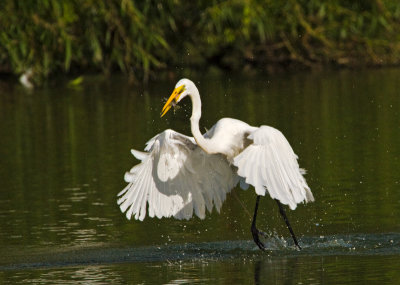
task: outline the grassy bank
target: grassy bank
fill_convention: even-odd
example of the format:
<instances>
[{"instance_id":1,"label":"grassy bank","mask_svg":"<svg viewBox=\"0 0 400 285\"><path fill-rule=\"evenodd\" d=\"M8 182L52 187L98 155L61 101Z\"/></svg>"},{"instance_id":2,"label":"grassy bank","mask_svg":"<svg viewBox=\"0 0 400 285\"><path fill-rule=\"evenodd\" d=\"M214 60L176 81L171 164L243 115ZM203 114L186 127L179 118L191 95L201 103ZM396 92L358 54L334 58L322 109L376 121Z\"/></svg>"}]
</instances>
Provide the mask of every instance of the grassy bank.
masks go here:
<instances>
[{"instance_id":1,"label":"grassy bank","mask_svg":"<svg viewBox=\"0 0 400 285\"><path fill-rule=\"evenodd\" d=\"M361 65L395 65L400 63L400 3L396 0L371 0L367 1L333 0L329 1L303 0L274 1L268 0L186 1L179 0L157 1L145 0L141 1L119 0L102 1L92 0L74 0L58 1L54 0L28 1L6 0L0 2L0 72L18 75L32 69L34 80L39 84L51 75L57 73L78 73L86 71L100 71L106 73L119 70L137 79L146 80L160 70L173 69L177 67L201 67L212 64L229 69L241 69L246 66L264 69L271 67L330 65L356 66Z\"/></svg>"}]
</instances>

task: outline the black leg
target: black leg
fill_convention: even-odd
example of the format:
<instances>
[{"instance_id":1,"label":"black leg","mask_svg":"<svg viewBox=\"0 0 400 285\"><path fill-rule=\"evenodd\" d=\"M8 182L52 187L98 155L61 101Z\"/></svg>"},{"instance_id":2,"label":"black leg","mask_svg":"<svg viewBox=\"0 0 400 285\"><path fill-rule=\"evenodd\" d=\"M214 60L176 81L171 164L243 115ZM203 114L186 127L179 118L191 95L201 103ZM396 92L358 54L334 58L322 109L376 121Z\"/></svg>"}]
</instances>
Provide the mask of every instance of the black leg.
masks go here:
<instances>
[{"instance_id":1,"label":"black leg","mask_svg":"<svg viewBox=\"0 0 400 285\"><path fill-rule=\"evenodd\" d=\"M290 232L296 246L301 250L301 248L298 243L297 239L290 224L283 207L279 200L275 199L276 203L277 202L280 212Z\"/></svg>"},{"instance_id":2,"label":"black leg","mask_svg":"<svg viewBox=\"0 0 400 285\"><path fill-rule=\"evenodd\" d=\"M253 238L254 241L261 250L265 250L266 249L264 245L260 240L259 238L259 234L266 236L266 235L264 232L260 231L256 228L256 220L259 202L261 196L257 195L256 202L253 219L251 227L251 230Z\"/></svg>"}]
</instances>

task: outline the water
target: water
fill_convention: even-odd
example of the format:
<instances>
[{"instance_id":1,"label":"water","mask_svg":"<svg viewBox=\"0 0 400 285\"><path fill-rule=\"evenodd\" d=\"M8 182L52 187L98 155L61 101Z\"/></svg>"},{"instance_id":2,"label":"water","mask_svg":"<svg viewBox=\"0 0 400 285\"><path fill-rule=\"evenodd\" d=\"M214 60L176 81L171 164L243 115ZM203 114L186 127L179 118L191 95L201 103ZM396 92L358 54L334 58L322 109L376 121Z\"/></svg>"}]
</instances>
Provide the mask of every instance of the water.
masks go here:
<instances>
[{"instance_id":1,"label":"water","mask_svg":"<svg viewBox=\"0 0 400 285\"><path fill-rule=\"evenodd\" d=\"M265 241L268 251L260 252L251 240L249 212L253 210L255 199L253 190L243 191L237 188L227 197L220 214L213 212L202 221L196 218L189 221L146 219L142 222L126 220L116 204L116 195L124 186L123 175L136 161L130 154L130 148L141 149L149 138L169 127L189 135L190 102L186 101L181 109L159 118L161 108L176 82L155 82L147 88L130 86L123 77L87 77L82 87L69 87L62 81L41 90L27 91L17 85L0 81L0 283L67 284L76 282L96 284L192 284L271 284L392 284L400 281L400 167L400 80L400 69L375 70L311 73L271 76L251 76L236 75L191 77L198 85L203 101L202 128L210 128L220 117L235 117L254 125L269 124L283 132L300 158L300 165L308 170L307 179L316 199L315 204L299 205L296 211L286 211L303 249L296 250L274 202L270 198L261 199L258 227L271 235Z\"/></svg>"}]
</instances>

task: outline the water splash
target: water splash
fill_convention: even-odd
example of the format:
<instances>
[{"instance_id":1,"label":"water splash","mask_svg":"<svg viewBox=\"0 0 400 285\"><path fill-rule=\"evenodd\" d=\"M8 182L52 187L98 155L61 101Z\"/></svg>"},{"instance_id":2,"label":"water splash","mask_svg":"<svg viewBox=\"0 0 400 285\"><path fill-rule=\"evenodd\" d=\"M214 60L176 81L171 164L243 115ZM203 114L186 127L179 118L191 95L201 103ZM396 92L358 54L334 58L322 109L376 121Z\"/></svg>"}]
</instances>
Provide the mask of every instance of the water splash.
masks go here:
<instances>
[{"instance_id":1,"label":"water splash","mask_svg":"<svg viewBox=\"0 0 400 285\"><path fill-rule=\"evenodd\" d=\"M294 246L291 240L278 237L274 235L264 241L267 250L263 253L251 240L222 241L202 243L175 244L164 246L156 246L123 248L107 247L107 245L101 245L88 248L78 248L70 250L56 250L49 248L37 251L33 255L27 252L23 254L19 252L17 256L11 256L7 253L2 253L0 261L0 270L13 270L33 268L41 268L120 263L167 262L176 262L184 260L203 261L210 261L241 258L252 259L259 259L265 256L272 257L276 256L289 258L299 256L330 256L357 255L361 256L370 255L400 255L400 233L384 233L380 234L357 234L302 237L299 241L303 249L299 250Z\"/></svg>"}]
</instances>

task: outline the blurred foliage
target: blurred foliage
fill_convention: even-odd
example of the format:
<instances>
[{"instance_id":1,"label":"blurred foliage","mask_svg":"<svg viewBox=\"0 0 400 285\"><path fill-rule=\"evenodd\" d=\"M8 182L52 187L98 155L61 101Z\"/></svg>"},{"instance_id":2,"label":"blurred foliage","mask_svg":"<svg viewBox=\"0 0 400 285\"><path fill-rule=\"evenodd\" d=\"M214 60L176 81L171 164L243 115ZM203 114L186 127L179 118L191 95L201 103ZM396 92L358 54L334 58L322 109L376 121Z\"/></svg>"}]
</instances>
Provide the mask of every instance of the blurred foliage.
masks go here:
<instances>
[{"instance_id":1,"label":"blurred foliage","mask_svg":"<svg viewBox=\"0 0 400 285\"><path fill-rule=\"evenodd\" d=\"M272 66L307 66L330 64L350 66L359 65L379 65L398 64L400 60L400 2L393 0L332 0L328 1L314 0L292 0L284 1L262 0L189 1L175 0L160 1L148 0L139 1L125 0L98 1L92 0L35 0L28 1L6 0L0 2L0 71L20 74L32 69L38 83L53 73L89 70L101 71L108 73L118 69L135 78L148 79L152 74L169 66L200 67L210 63L229 69L238 69L249 66L266 68Z\"/></svg>"},{"instance_id":2,"label":"blurred foliage","mask_svg":"<svg viewBox=\"0 0 400 285\"><path fill-rule=\"evenodd\" d=\"M161 5L155 5L150 1L135 2L127 0L98 1L94 0L77 0L55 1L49 0L27 1L7 0L0 3L0 24L2 28L0 36L0 62L4 69L8 68L15 73L21 73L32 67L36 76L40 76L39 80L45 78L50 74L58 71L69 72L72 68L102 70L109 73L115 67L131 75L140 74L146 78L152 68L160 68L164 64L158 59L166 57L165 53L168 49L163 33L165 19L158 14L166 12Z\"/></svg>"}]
</instances>

